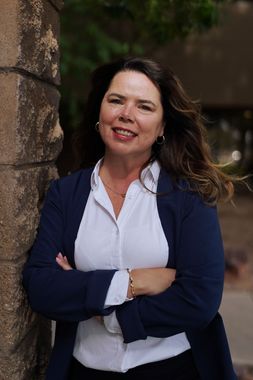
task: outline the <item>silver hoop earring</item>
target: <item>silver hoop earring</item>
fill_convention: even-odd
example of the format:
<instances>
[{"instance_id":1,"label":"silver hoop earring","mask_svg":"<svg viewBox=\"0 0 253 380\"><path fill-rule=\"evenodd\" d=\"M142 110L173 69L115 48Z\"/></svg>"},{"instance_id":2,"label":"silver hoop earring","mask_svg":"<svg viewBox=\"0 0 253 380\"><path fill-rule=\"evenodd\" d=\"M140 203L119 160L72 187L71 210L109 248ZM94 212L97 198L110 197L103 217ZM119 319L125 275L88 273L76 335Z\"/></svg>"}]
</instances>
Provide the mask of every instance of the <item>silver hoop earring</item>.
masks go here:
<instances>
[{"instance_id":1,"label":"silver hoop earring","mask_svg":"<svg viewBox=\"0 0 253 380\"><path fill-rule=\"evenodd\" d=\"M163 145L165 142L165 137L163 134L162 136L158 136L156 139L156 143L159 145Z\"/></svg>"},{"instance_id":2,"label":"silver hoop earring","mask_svg":"<svg viewBox=\"0 0 253 380\"><path fill-rule=\"evenodd\" d=\"M99 123L98 121L95 125L95 128L96 132L99 132Z\"/></svg>"}]
</instances>

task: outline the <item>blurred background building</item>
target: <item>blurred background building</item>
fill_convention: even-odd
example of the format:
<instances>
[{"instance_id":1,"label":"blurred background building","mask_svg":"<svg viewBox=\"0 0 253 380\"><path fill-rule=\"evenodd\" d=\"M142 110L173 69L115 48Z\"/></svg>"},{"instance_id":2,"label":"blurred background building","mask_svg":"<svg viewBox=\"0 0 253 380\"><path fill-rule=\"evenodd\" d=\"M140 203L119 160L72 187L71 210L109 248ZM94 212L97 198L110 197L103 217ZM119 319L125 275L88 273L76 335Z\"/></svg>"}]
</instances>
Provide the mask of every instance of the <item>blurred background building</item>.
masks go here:
<instances>
[{"instance_id":1,"label":"blurred background building","mask_svg":"<svg viewBox=\"0 0 253 380\"><path fill-rule=\"evenodd\" d=\"M213 27L207 32L201 35L190 36L184 41L178 41L170 42L166 47L158 48L153 55L163 63L167 63L172 67L194 99L200 100L209 122L207 126L209 131L210 141L214 151L218 156L219 162L237 161L240 167L247 172L253 172L253 22L253 1L238 1L225 6L220 15L219 25Z\"/></svg>"}]
</instances>

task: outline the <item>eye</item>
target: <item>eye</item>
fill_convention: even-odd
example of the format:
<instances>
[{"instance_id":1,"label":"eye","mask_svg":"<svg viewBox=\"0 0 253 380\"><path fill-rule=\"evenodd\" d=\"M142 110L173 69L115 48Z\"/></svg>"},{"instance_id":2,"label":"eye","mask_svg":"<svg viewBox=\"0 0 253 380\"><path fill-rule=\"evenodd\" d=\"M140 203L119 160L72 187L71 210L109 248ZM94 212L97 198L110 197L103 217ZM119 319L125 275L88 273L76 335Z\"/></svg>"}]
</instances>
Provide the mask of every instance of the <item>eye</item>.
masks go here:
<instances>
[{"instance_id":1,"label":"eye","mask_svg":"<svg viewBox=\"0 0 253 380\"><path fill-rule=\"evenodd\" d=\"M109 101L107 102L114 104L122 104L122 99L118 98L111 98L107 100Z\"/></svg>"},{"instance_id":2,"label":"eye","mask_svg":"<svg viewBox=\"0 0 253 380\"><path fill-rule=\"evenodd\" d=\"M145 104L141 104L140 103L139 108L145 111L152 111L152 107L149 105Z\"/></svg>"}]
</instances>

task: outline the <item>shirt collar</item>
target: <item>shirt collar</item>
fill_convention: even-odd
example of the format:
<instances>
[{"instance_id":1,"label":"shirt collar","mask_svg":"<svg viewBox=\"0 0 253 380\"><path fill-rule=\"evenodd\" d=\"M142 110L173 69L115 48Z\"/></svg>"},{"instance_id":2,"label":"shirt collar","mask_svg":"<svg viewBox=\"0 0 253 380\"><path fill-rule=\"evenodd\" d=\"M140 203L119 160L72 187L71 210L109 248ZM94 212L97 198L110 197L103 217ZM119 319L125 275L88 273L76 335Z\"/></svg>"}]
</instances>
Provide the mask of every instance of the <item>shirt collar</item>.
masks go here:
<instances>
[{"instance_id":1,"label":"shirt collar","mask_svg":"<svg viewBox=\"0 0 253 380\"><path fill-rule=\"evenodd\" d=\"M160 166L158 162L159 161L152 161L147 167L143 169L141 176L142 179L146 186L148 184L146 183L150 181L154 183L155 183L158 181L160 170Z\"/></svg>"},{"instance_id":2,"label":"shirt collar","mask_svg":"<svg viewBox=\"0 0 253 380\"><path fill-rule=\"evenodd\" d=\"M160 172L160 164L156 161L152 161L147 167L143 169L141 176L142 179L146 186L151 182L156 183L158 180ZM99 171L103 158L101 158L97 163L95 166L91 176L91 189L93 190L98 186L99 182Z\"/></svg>"},{"instance_id":3,"label":"shirt collar","mask_svg":"<svg viewBox=\"0 0 253 380\"><path fill-rule=\"evenodd\" d=\"M93 190L98 186L99 182L99 171L101 164L103 160L103 158L101 158L97 163L95 166L91 176L91 189Z\"/></svg>"}]
</instances>

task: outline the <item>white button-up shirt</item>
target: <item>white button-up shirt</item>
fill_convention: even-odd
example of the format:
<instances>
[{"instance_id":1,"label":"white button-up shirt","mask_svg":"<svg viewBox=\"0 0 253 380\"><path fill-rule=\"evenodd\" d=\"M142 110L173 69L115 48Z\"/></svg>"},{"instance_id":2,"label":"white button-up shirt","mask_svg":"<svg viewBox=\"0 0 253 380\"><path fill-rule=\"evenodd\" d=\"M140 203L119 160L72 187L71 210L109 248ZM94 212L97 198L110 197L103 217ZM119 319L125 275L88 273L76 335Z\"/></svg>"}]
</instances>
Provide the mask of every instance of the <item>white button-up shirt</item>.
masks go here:
<instances>
[{"instance_id":1,"label":"white button-up shirt","mask_svg":"<svg viewBox=\"0 0 253 380\"><path fill-rule=\"evenodd\" d=\"M157 208L156 195L145 189L138 179L133 181L129 187L122 207L117 219L116 219L111 201L99 176L99 169L101 162L100 160L94 169L91 179L91 189L80 225L75 243L75 261L77 269L84 271L89 271L99 269L118 269L111 282L105 302L105 307L122 304L124 302L132 302L126 299L129 277L126 268L140 268L165 267L168 261L169 249L167 241L162 228ZM149 337L145 340L139 340L128 344L124 344L122 333L114 313L104 318L104 325L94 318L79 323L77 333L73 355L84 365L91 368L110 371L125 372L129 369L145 363L161 360L177 355L190 348L186 335L182 333L166 338ZM147 188L156 193L160 168L158 162L154 162L142 171L142 178Z\"/></svg>"}]
</instances>

